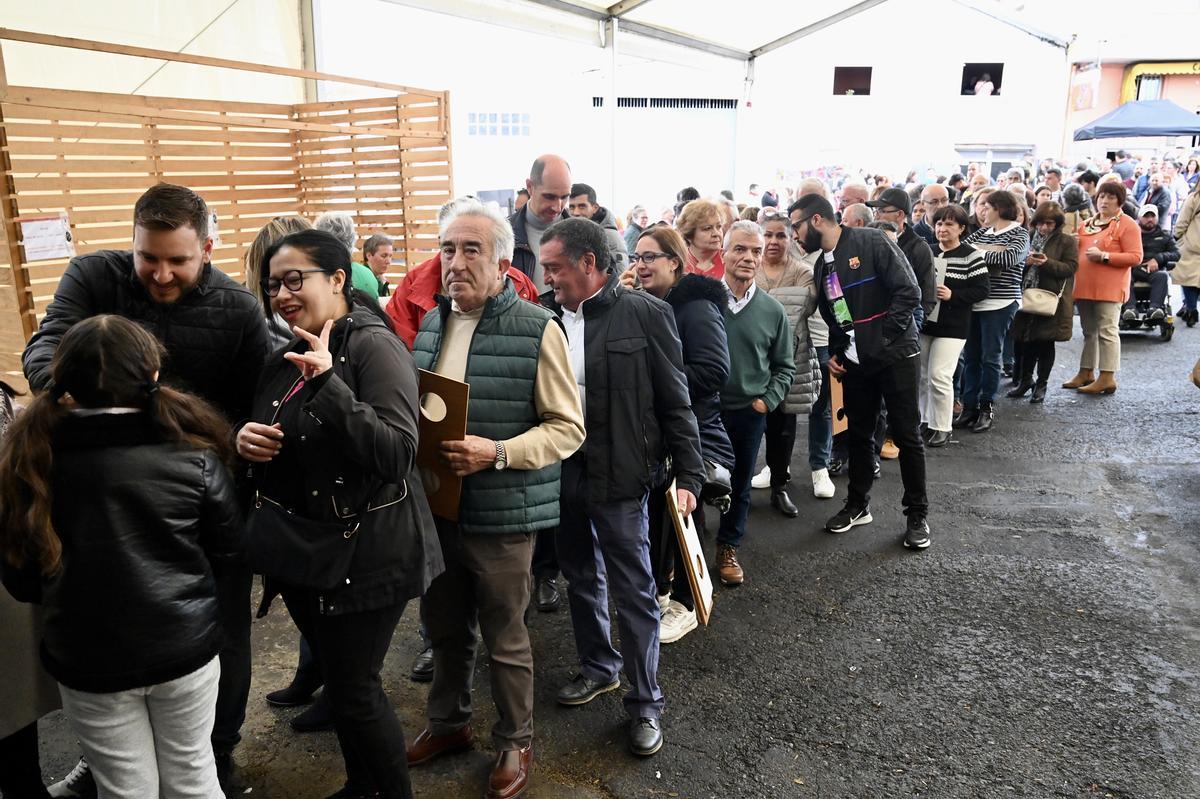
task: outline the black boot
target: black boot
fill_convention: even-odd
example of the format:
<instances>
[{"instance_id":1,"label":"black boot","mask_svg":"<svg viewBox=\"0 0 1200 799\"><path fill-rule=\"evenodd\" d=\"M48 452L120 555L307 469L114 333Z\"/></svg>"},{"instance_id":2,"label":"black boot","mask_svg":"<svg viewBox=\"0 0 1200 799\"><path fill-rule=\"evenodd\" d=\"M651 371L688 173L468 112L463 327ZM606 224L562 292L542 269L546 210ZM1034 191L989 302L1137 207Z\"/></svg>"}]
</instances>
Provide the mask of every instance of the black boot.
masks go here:
<instances>
[{"instance_id":1,"label":"black boot","mask_svg":"<svg viewBox=\"0 0 1200 799\"><path fill-rule=\"evenodd\" d=\"M992 426L994 418L994 410L991 402L986 402L981 404L979 409L977 418L971 429L975 433L980 433L988 431Z\"/></svg>"},{"instance_id":2,"label":"black boot","mask_svg":"<svg viewBox=\"0 0 1200 799\"><path fill-rule=\"evenodd\" d=\"M1046 397L1047 385L1047 381L1040 381L1035 384L1030 402L1034 404L1040 404L1044 402Z\"/></svg>"},{"instance_id":3,"label":"black boot","mask_svg":"<svg viewBox=\"0 0 1200 799\"><path fill-rule=\"evenodd\" d=\"M1015 387L1005 395L1009 398L1020 398L1030 391L1033 386L1033 379L1022 376L1020 380Z\"/></svg>"},{"instance_id":4,"label":"black boot","mask_svg":"<svg viewBox=\"0 0 1200 799\"><path fill-rule=\"evenodd\" d=\"M964 407L962 411L953 421L951 426L955 429L973 427L979 417L979 410L975 408Z\"/></svg>"}]
</instances>

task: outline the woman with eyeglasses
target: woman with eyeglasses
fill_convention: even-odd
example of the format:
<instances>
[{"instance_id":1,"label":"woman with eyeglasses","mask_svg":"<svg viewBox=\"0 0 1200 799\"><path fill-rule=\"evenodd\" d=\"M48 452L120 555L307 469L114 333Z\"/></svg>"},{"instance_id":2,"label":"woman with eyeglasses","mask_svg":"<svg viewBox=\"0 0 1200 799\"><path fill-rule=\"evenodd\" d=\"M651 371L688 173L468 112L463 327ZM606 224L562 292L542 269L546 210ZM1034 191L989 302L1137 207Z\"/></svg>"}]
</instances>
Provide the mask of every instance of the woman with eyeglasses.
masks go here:
<instances>
[{"instance_id":1,"label":"woman with eyeglasses","mask_svg":"<svg viewBox=\"0 0 1200 799\"><path fill-rule=\"evenodd\" d=\"M1081 224L1077 232L1078 258L1074 295L1084 339L1078 374L1062 386L1090 396L1113 394L1117 388L1115 374L1120 365L1119 315L1121 306L1128 298L1131 268L1141 263L1143 254L1140 224L1120 210L1128 193L1121 182L1109 181L1098 184L1095 200L1097 213Z\"/></svg>"},{"instance_id":2,"label":"woman with eyeglasses","mask_svg":"<svg viewBox=\"0 0 1200 799\"><path fill-rule=\"evenodd\" d=\"M1073 330L1073 283L1078 264L1078 252L1075 237L1063 229L1065 215L1060 205L1049 200L1040 205L1031 217L1034 230L1023 287L1040 289L1059 295L1055 313L1049 316L1036 315L1023 310L1016 314L1011 330L1020 366L1018 385L1006 394L1010 398L1020 398L1032 389L1032 404L1044 403L1049 378L1055 359L1055 341L1070 341Z\"/></svg>"},{"instance_id":3,"label":"woman with eyeglasses","mask_svg":"<svg viewBox=\"0 0 1200 799\"><path fill-rule=\"evenodd\" d=\"M808 332L808 320L816 308L816 288L812 268L803 261L798 247L793 240L793 226L785 214L775 209L764 209L758 219L764 235L764 251L755 283L782 304L787 314L793 337L795 376L786 397L766 418L765 473L769 476L772 507L788 518L795 518L799 511L785 490L790 477L790 466L796 438L798 415L810 413L821 387L821 375L817 357ZM813 473L814 491L827 474Z\"/></svg>"},{"instance_id":4,"label":"woman with eyeglasses","mask_svg":"<svg viewBox=\"0 0 1200 799\"><path fill-rule=\"evenodd\" d=\"M734 452L721 418L719 393L729 375L730 368L723 314L727 294L719 281L699 275L684 273L689 253L682 237L669 227L659 226L644 231L631 257L639 287L671 305L682 346L684 369L699 430L702 454L710 475L723 470L726 482L734 461ZM668 474L662 485L650 490L649 514L652 568L656 576L661 610L660 642L673 644L697 626L692 594L682 564L673 524L665 515L665 489L671 478ZM700 529L704 524L703 506L699 504L693 515Z\"/></svg>"},{"instance_id":5,"label":"woman with eyeglasses","mask_svg":"<svg viewBox=\"0 0 1200 799\"><path fill-rule=\"evenodd\" d=\"M375 300L350 287L350 251L334 236L314 229L289 235L268 248L263 260L265 314L278 313L297 336L267 362L259 382L251 418L237 433L238 454L249 463L255 494L248 531L250 553L270 553L270 562L258 564L279 586L286 605L320 666L346 768L347 784L335 797L411 797L402 728L379 681L383 659L407 601L422 594L442 568L441 552L415 464L418 430L417 373L411 356ZM294 539L279 533L290 525L298 532L323 524L346 532L323 538L314 549L285 545Z\"/></svg>"}]
</instances>

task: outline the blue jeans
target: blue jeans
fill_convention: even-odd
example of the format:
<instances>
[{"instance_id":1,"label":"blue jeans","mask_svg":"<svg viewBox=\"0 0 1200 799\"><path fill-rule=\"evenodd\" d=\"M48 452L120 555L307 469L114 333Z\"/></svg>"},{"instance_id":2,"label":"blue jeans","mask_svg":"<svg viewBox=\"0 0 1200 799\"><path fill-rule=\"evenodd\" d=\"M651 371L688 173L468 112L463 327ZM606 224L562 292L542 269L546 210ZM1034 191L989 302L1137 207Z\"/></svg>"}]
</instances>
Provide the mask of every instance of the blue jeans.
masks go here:
<instances>
[{"instance_id":1,"label":"blue jeans","mask_svg":"<svg viewBox=\"0 0 1200 799\"><path fill-rule=\"evenodd\" d=\"M816 346L816 350L821 370L821 386L817 397L812 406L808 421L809 464L812 471L817 471L828 467L832 449L832 429L828 364L829 356L829 346Z\"/></svg>"},{"instance_id":2,"label":"blue jeans","mask_svg":"<svg viewBox=\"0 0 1200 799\"><path fill-rule=\"evenodd\" d=\"M577 454L562 462L560 520L556 540L559 565L568 582L568 598L581 675L605 685L617 679L623 668L631 688L623 701L630 718L659 717L666 701L657 680L660 646L659 633L660 615L649 553L647 496L597 504L589 501L586 455ZM609 596L617 610L620 645L620 653L612 646Z\"/></svg>"},{"instance_id":3,"label":"blue jeans","mask_svg":"<svg viewBox=\"0 0 1200 799\"><path fill-rule=\"evenodd\" d=\"M1002 357L1005 337L1019 304L1015 301L1003 308L992 311L973 311L971 318L970 327L964 351L964 368L962 376L962 401L964 408L978 408L981 404L993 402L999 387L1002 371Z\"/></svg>"},{"instance_id":4,"label":"blue jeans","mask_svg":"<svg viewBox=\"0 0 1200 799\"><path fill-rule=\"evenodd\" d=\"M767 416L749 408L722 411L722 419L735 453L735 461L731 479L732 486L730 510L721 517L716 540L719 545L739 546L745 535L751 497L751 483L760 443L765 432Z\"/></svg>"}]
</instances>

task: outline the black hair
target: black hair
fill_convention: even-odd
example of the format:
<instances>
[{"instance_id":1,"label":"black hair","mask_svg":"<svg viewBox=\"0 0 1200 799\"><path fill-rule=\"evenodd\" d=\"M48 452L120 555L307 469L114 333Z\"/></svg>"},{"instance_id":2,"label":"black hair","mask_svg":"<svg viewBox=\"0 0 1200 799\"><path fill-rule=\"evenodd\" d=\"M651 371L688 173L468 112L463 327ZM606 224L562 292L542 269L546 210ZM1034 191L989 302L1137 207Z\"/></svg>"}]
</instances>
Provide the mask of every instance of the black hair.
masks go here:
<instances>
[{"instance_id":1,"label":"black hair","mask_svg":"<svg viewBox=\"0 0 1200 799\"><path fill-rule=\"evenodd\" d=\"M952 203L938 208L933 217L933 221L935 225L939 221L948 219L960 225L964 230L969 227L969 217L965 209L960 205Z\"/></svg>"},{"instance_id":2,"label":"black hair","mask_svg":"<svg viewBox=\"0 0 1200 799\"><path fill-rule=\"evenodd\" d=\"M609 271L611 267L612 257L607 244L603 230L596 222L580 217L558 220L543 233L539 243L544 244L556 240L560 242L567 258L573 261L578 261L590 252L594 255L597 267L603 271Z\"/></svg>"},{"instance_id":3,"label":"black hair","mask_svg":"<svg viewBox=\"0 0 1200 799\"><path fill-rule=\"evenodd\" d=\"M947 185L952 187L956 183L960 181L965 181L965 176L960 173L953 173L947 182Z\"/></svg>"},{"instance_id":4,"label":"black hair","mask_svg":"<svg viewBox=\"0 0 1200 799\"><path fill-rule=\"evenodd\" d=\"M1047 169L1046 169L1044 173L1045 175L1054 174L1061 178L1063 173L1061 167L1053 166Z\"/></svg>"},{"instance_id":5,"label":"black hair","mask_svg":"<svg viewBox=\"0 0 1200 799\"><path fill-rule=\"evenodd\" d=\"M570 188L570 197L572 198L583 195L586 195L590 204L597 205L597 198L596 191L589 184L577 183Z\"/></svg>"},{"instance_id":6,"label":"black hair","mask_svg":"<svg viewBox=\"0 0 1200 799\"><path fill-rule=\"evenodd\" d=\"M1097 173L1089 169L1081 173L1077 178L1077 182L1081 184L1086 183L1097 184L1099 180L1099 177Z\"/></svg>"},{"instance_id":7,"label":"black hair","mask_svg":"<svg viewBox=\"0 0 1200 799\"><path fill-rule=\"evenodd\" d=\"M312 229L289 234L275 243L265 252L261 265L264 313L267 319L272 319L273 315L267 290L271 260L285 245L303 252L309 261L330 277L340 270L345 276L343 290L348 308L352 309L356 304L362 306L384 321L389 330L395 332L394 323L383 310L378 300L352 286L352 264L349 252L342 241L328 232Z\"/></svg>"},{"instance_id":8,"label":"black hair","mask_svg":"<svg viewBox=\"0 0 1200 799\"><path fill-rule=\"evenodd\" d=\"M684 204L693 200L700 198L700 194L696 188L688 186L682 189L677 193L677 202Z\"/></svg>"},{"instance_id":9,"label":"black hair","mask_svg":"<svg viewBox=\"0 0 1200 799\"><path fill-rule=\"evenodd\" d=\"M171 231L187 226L191 226L202 240L209 235L209 213L207 205L199 195L187 187L166 183L158 183L143 193L136 202L134 210L134 226L150 230L161 231Z\"/></svg>"},{"instance_id":10,"label":"black hair","mask_svg":"<svg viewBox=\"0 0 1200 799\"><path fill-rule=\"evenodd\" d=\"M732 202L734 200L734 196L732 191L728 189L720 190L720 195L725 198Z\"/></svg>"},{"instance_id":11,"label":"black hair","mask_svg":"<svg viewBox=\"0 0 1200 799\"><path fill-rule=\"evenodd\" d=\"M530 194L528 190L524 188L521 188L516 192L516 196L521 196L523 195L528 198Z\"/></svg>"},{"instance_id":12,"label":"black hair","mask_svg":"<svg viewBox=\"0 0 1200 799\"><path fill-rule=\"evenodd\" d=\"M789 216L796 211L800 211L806 216L821 215L824 219L832 221L836 219L833 208L827 199L817 194L809 194L793 202L788 209Z\"/></svg>"}]
</instances>

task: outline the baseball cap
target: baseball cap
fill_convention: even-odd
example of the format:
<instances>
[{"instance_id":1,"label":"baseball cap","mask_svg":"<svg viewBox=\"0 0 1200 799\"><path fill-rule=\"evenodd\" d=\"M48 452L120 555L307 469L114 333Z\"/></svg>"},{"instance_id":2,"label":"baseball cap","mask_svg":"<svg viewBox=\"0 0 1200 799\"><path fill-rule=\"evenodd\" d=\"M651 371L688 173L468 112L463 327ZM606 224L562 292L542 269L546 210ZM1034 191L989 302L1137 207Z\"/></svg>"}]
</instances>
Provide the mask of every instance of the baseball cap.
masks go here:
<instances>
[{"instance_id":1,"label":"baseball cap","mask_svg":"<svg viewBox=\"0 0 1200 799\"><path fill-rule=\"evenodd\" d=\"M1151 214L1158 218L1159 210L1157 206L1153 204L1147 204L1140 207L1138 214L1139 218L1144 215Z\"/></svg>"},{"instance_id":2,"label":"baseball cap","mask_svg":"<svg viewBox=\"0 0 1200 799\"><path fill-rule=\"evenodd\" d=\"M906 215L911 213L911 204L909 195L905 190L893 187L884 190L877 200L867 201L866 206L873 208L878 208L888 206L894 207L903 211Z\"/></svg>"}]
</instances>

